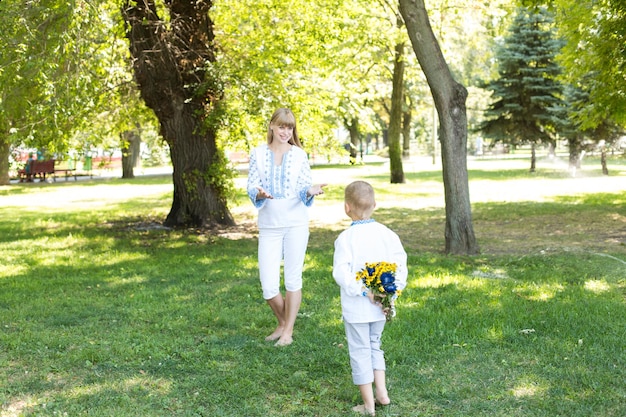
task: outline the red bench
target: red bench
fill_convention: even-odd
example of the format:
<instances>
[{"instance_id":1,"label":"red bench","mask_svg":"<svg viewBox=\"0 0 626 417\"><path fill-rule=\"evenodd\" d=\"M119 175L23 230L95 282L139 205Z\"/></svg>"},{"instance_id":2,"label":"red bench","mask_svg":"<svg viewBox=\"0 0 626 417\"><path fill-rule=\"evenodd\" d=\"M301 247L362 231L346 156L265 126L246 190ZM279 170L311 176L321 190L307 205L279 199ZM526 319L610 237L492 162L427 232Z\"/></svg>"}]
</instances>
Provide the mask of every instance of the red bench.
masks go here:
<instances>
[{"instance_id":1,"label":"red bench","mask_svg":"<svg viewBox=\"0 0 626 417\"><path fill-rule=\"evenodd\" d=\"M34 178L39 177L41 181L45 181L46 175L50 175L54 174L54 166L55 160L33 160L28 162L28 168L20 169L18 172L19 177L21 182L32 182Z\"/></svg>"},{"instance_id":2,"label":"red bench","mask_svg":"<svg viewBox=\"0 0 626 417\"><path fill-rule=\"evenodd\" d=\"M19 182L32 182L37 177L39 177L40 181L45 181L47 175L54 175L52 180L56 181L56 177L55 173L64 171L67 182L68 176L73 173L75 181L77 179L75 169L55 169L55 159L49 160L33 160L29 162L29 169L24 168L18 171L19 178Z\"/></svg>"}]
</instances>

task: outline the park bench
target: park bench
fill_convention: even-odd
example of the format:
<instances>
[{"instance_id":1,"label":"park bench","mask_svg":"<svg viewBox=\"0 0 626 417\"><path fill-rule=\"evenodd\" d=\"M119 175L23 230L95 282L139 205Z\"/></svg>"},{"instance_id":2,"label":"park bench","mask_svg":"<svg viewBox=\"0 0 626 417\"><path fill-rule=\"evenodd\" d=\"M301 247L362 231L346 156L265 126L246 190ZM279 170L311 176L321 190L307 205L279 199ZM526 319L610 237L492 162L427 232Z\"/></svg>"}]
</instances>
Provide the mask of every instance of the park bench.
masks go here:
<instances>
[{"instance_id":1,"label":"park bench","mask_svg":"<svg viewBox=\"0 0 626 417\"><path fill-rule=\"evenodd\" d=\"M55 171L54 170L54 160L33 160L28 162L28 171L26 168L18 170L19 180L21 182L32 182L34 178L39 177L41 181L45 181L47 175L53 175Z\"/></svg>"},{"instance_id":2,"label":"park bench","mask_svg":"<svg viewBox=\"0 0 626 417\"><path fill-rule=\"evenodd\" d=\"M75 168L70 167L64 168L55 168L55 162L54 158L49 160L35 160L29 161L29 168L27 173L26 168L18 170L19 180L21 182L32 182L35 178L39 177L40 181L45 181L47 175L52 175L53 180L56 182L56 173L63 172L67 181L68 177L73 174L75 181L77 180L76 172Z\"/></svg>"}]
</instances>

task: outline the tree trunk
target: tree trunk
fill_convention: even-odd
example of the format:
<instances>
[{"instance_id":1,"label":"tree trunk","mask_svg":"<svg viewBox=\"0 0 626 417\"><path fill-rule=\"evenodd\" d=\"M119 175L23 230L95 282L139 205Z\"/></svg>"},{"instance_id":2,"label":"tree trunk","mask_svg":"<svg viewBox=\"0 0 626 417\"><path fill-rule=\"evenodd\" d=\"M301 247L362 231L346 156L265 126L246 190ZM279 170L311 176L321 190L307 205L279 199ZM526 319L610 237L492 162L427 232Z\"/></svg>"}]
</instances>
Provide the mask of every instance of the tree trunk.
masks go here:
<instances>
[{"instance_id":1,"label":"tree trunk","mask_svg":"<svg viewBox=\"0 0 626 417\"><path fill-rule=\"evenodd\" d=\"M350 138L350 150L349 148L350 156L350 164L356 164L357 158L357 152L360 140L359 138L358 125L358 118L353 118L348 125L348 129Z\"/></svg>"},{"instance_id":2,"label":"tree trunk","mask_svg":"<svg viewBox=\"0 0 626 417\"><path fill-rule=\"evenodd\" d=\"M122 142L121 146L122 152L122 178L126 179L130 179L134 178L134 168L136 167L139 156L141 140L141 137L139 133L139 129L123 132L121 136Z\"/></svg>"},{"instance_id":3,"label":"tree trunk","mask_svg":"<svg viewBox=\"0 0 626 417\"><path fill-rule=\"evenodd\" d=\"M173 0L166 2L170 18L169 22L161 20L154 0L145 0L138 2L126 0L122 12L126 23L135 76L143 99L159 119L161 134L169 146L173 169L174 196L171 209L164 223L168 226L199 227L218 224L235 225L227 206L226 161L216 144L216 135L222 120L221 102L223 95L218 73L212 68L215 61L215 47L213 43L213 24L208 14L213 2L208 0L193 1Z\"/></svg>"},{"instance_id":4,"label":"tree trunk","mask_svg":"<svg viewBox=\"0 0 626 417\"><path fill-rule=\"evenodd\" d=\"M531 145L531 163L530 172L533 173L536 171L536 145L537 144L533 143Z\"/></svg>"},{"instance_id":5,"label":"tree trunk","mask_svg":"<svg viewBox=\"0 0 626 417\"><path fill-rule=\"evenodd\" d=\"M404 68L404 43L398 43L395 47L394 70L392 80L392 92L390 118L389 135L390 181L393 184L405 183L405 179L402 162L402 148L400 140L402 129L403 90Z\"/></svg>"},{"instance_id":6,"label":"tree trunk","mask_svg":"<svg viewBox=\"0 0 626 417\"><path fill-rule=\"evenodd\" d=\"M570 176L575 177L578 169L580 169L581 158L582 148L582 140L581 136L577 134L574 138L568 139L569 157L569 162Z\"/></svg>"},{"instance_id":7,"label":"tree trunk","mask_svg":"<svg viewBox=\"0 0 626 417\"><path fill-rule=\"evenodd\" d=\"M0 185L10 185L9 168L9 159L10 147L9 143L5 142L4 140L0 139Z\"/></svg>"},{"instance_id":8,"label":"tree trunk","mask_svg":"<svg viewBox=\"0 0 626 417\"><path fill-rule=\"evenodd\" d=\"M609 175L609 173L607 165L607 161L606 156L607 158L606 146L602 146L601 151L601 163L602 171L603 175Z\"/></svg>"},{"instance_id":9,"label":"tree trunk","mask_svg":"<svg viewBox=\"0 0 626 417\"><path fill-rule=\"evenodd\" d=\"M402 157L410 157L410 142L411 124L412 118L411 103L407 103L409 104L403 110L402 133L403 140L402 153Z\"/></svg>"},{"instance_id":10,"label":"tree trunk","mask_svg":"<svg viewBox=\"0 0 626 417\"><path fill-rule=\"evenodd\" d=\"M439 117L441 139L446 218L445 233L445 251L449 254L476 254L480 251L474 234L472 221L467 168L467 124L465 103L468 91L453 79L431 27L423 0L399 0L400 8L414 51L428 81Z\"/></svg>"}]
</instances>

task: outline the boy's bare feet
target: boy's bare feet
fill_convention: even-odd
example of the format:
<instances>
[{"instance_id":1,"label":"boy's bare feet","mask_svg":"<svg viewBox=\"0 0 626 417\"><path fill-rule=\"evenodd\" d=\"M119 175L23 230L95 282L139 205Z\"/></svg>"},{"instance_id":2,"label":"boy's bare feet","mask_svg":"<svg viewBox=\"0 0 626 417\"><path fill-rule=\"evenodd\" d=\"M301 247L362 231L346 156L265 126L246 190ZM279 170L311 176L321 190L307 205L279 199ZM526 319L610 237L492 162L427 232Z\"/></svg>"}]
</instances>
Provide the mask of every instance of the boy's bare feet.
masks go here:
<instances>
[{"instance_id":1,"label":"boy's bare feet","mask_svg":"<svg viewBox=\"0 0 626 417\"><path fill-rule=\"evenodd\" d=\"M390 397L389 399L388 393L386 389L380 389L377 387L376 389L375 404L385 406L390 404L391 402Z\"/></svg>"},{"instance_id":2,"label":"boy's bare feet","mask_svg":"<svg viewBox=\"0 0 626 417\"><path fill-rule=\"evenodd\" d=\"M388 392L386 388L385 379L385 375L384 371L380 370L375 370L374 372L375 386L376 384L375 395L375 404L384 406L389 405L391 401L388 395Z\"/></svg>"},{"instance_id":3,"label":"boy's bare feet","mask_svg":"<svg viewBox=\"0 0 626 417\"><path fill-rule=\"evenodd\" d=\"M283 330L284 330L282 326L278 326L274 331L274 332L265 338L265 341L272 341L277 340L282 336Z\"/></svg>"},{"instance_id":4,"label":"boy's bare feet","mask_svg":"<svg viewBox=\"0 0 626 417\"><path fill-rule=\"evenodd\" d=\"M374 409L370 410L366 409L365 405L363 404L359 405L358 405L352 408L353 411L362 415L369 416L375 416L375 411Z\"/></svg>"},{"instance_id":5,"label":"boy's bare feet","mask_svg":"<svg viewBox=\"0 0 626 417\"><path fill-rule=\"evenodd\" d=\"M389 405L391 402L388 396L384 395L386 396L381 396L376 398L376 404L384 406Z\"/></svg>"}]
</instances>

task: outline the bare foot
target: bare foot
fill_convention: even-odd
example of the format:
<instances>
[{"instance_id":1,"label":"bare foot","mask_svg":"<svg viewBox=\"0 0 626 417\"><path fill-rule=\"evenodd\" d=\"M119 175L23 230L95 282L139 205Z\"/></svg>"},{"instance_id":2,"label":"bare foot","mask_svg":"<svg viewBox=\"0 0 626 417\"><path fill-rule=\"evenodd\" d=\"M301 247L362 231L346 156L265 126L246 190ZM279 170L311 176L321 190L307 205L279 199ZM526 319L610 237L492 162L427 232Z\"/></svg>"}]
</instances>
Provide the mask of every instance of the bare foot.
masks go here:
<instances>
[{"instance_id":1,"label":"bare foot","mask_svg":"<svg viewBox=\"0 0 626 417\"><path fill-rule=\"evenodd\" d=\"M293 341L292 337L286 336L281 336L275 344L277 347L287 346L293 343Z\"/></svg>"},{"instance_id":2,"label":"bare foot","mask_svg":"<svg viewBox=\"0 0 626 417\"><path fill-rule=\"evenodd\" d=\"M353 411L362 415L369 416L375 416L375 411L374 409L370 410L366 409L365 405L363 404L359 405L358 405L352 408Z\"/></svg>"},{"instance_id":3,"label":"bare foot","mask_svg":"<svg viewBox=\"0 0 626 417\"><path fill-rule=\"evenodd\" d=\"M265 341L271 341L278 340L282 335L283 331L283 327L281 325L274 330L274 332L265 338Z\"/></svg>"},{"instance_id":4,"label":"bare foot","mask_svg":"<svg viewBox=\"0 0 626 417\"><path fill-rule=\"evenodd\" d=\"M375 404L384 406L388 405L392 402L391 401L388 395L388 392L386 388L381 389L377 387L375 393Z\"/></svg>"},{"instance_id":5,"label":"bare foot","mask_svg":"<svg viewBox=\"0 0 626 417\"><path fill-rule=\"evenodd\" d=\"M376 404L384 406L389 405L391 402L388 396L384 395L386 396L381 396L376 398Z\"/></svg>"}]
</instances>

